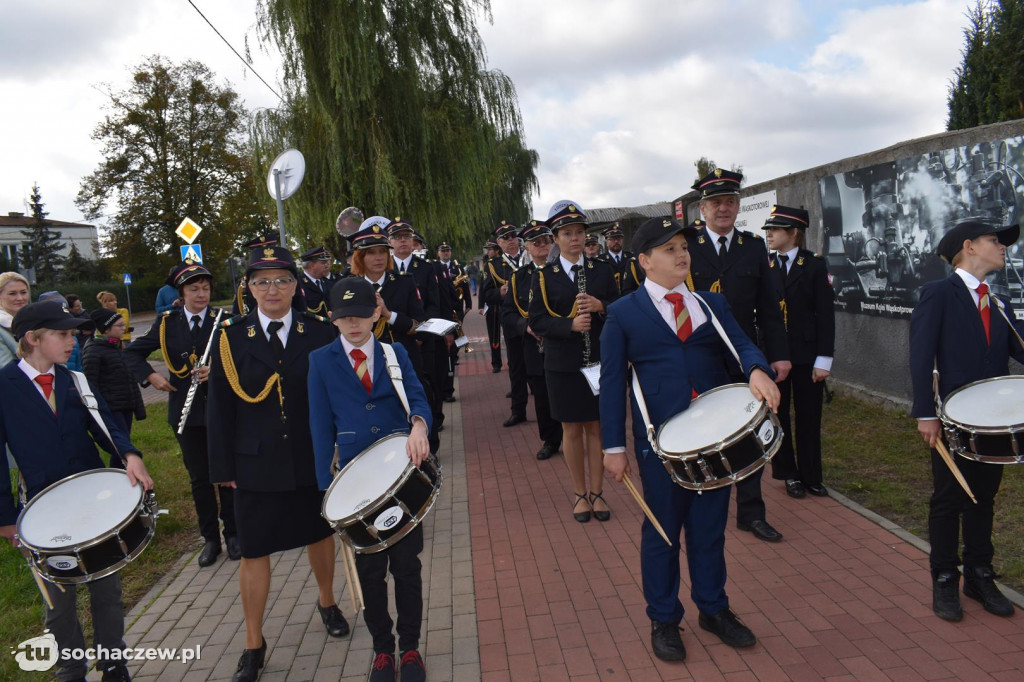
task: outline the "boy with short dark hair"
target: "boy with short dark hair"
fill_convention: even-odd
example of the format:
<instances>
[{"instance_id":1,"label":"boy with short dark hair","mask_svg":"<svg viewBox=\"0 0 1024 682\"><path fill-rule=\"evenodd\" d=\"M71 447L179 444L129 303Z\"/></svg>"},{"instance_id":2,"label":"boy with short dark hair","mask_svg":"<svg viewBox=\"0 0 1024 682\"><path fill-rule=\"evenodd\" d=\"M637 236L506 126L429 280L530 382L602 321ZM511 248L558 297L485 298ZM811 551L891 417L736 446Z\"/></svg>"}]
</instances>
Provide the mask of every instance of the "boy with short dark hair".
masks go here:
<instances>
[{"instance_id":1,"label":"boy with short dark hair","mask_svg":"<svg viewBox=\"0 0 1024 682\"><path fill-rule=\"evenodd\" d=\"M428 439L432 411L405 349L399 343L392 346L400 366L409 405L408 414L386 370L387 363L382 344L373 336L373 327L381 312L376 291L364 277L352 277L338 281L329 292L332 321L342 334L339 341L312 352L309 357L310 422L319 486L325 490L333 480L331 468L337 447L339 471L380 438L399 431L408 431L407 454L414 465L419 466L430 454ZM395 640L388 608L386 574L389 570L395 581L398 641L402 682L425 681L425 667L418 651L422 614L422 581L419 554L423 547L423 525L417 525L405 538L385 550L370 554L357 554L355 563L364 598L364 619L372 637L375 654L369 682L392 682L396 679Z\"/></svg>"}]
</instances>

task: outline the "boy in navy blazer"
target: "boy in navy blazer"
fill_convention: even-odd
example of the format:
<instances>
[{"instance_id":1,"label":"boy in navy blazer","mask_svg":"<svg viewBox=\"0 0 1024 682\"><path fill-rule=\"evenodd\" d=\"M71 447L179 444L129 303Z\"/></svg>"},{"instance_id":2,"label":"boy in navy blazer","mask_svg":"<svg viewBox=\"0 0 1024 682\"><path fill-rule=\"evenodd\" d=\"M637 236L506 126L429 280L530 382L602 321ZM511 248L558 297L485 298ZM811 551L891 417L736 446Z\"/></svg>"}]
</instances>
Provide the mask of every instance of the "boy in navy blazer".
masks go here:
<instances>
[{"instance_id":1,"label":"boy in navy blazer","mask_svg":"<svg viewBox=\"0 0 1024 682\"><path fill-rule=\"evenodd\" d=\"M600 423L605 467L619 482L631 468L626 455L626 406L628 362L636 372L656 429L671 417L687 409L693 396L730 382L728 364L734 361L710 321L712 310L737 351L753 395L776 409L780 395L766 358L741 329L721 294L701 293L708 307L702 306L685 285L690 261L685 229L673 220L653 219L641 225L631 245L648 277L640 288L610 305L601 337ZM645 499L673 543L668 547L648 521L643 524L641 547L641 570L648 617L652 620L652 647L656 656L667 661L684 661L686 653L678 631L684 610L678 596L680 585L680 533L685 530L686 555L692 584L691 595L700 612L698 624L732 647L750 647L757 642L753 634L732 612L725 592L726 572L724 546L731 486L696 494L673 483L666 469L648 441L643 420L635 399L632 403L633 438Z\"/></svg>"},{"instance_id":2,"label":"boy in navy blazer","mask_svg":"<svg viewBox=\"0 0 1024 682\"><path fill-rule=\"evenodd\" d=\"M361 276L340 280L329 292L333 323L341 333L340 340L309 354L310 423L319 485L325 490L333 480L331 465L337 447L339 471L375 442L393 433L408 433L407 454L414 465L419 466L430 454L428 435L431 423L431 409L405 349L399 344L393 345L401 370L410 409L408 415L386 370L386 360L381 343L373 337L373 325L381 316L373 286ZM423 525L419 525L394 546L373 554L356 554L356 567L364 596L364 619L372 637L375 654L369 682L395 681L395 639L388 607L386 574L389 569L395 581L398 640L402 681L425 680L425 666L418 651L422 614L422 581L419 555L423 547Z\"/></svg>"},{"instance_id":3,"label":"boy in navy blazer","mask_svg":"<svg viewBox=\"0 0 1024 682\"><path fill-rule=\"evenodd\" d=\"M0 371L0 453L8 446L24 478L26 499L31 500L45 488L73 474L105 467L96 447L97 442L113 456L118 451L127 461L126 472L131 483L149 490L154 486L139 452L113 418L102 397L96 394L100 412L113 443L102 432L83 403L68 370L63 367L75 344L73 330L92 322L72 315L65 304L54 300L27 305L15 315L11 329L19 340L19 362L11 362ZM115 574L88 583L95 645L108 651L125 650L123 606L119 576ZM54 636L60 649L85 649L84 635L77 615L75 585L66 585L63 590L48 582L46 586L54 608L45 607L45 625ZM14 544L18 511L10 488L7 457L0 456L0 517L0 534ZM131 679L121 659L110 658L96 661L105 681ZM81 659L60 660L58 679L84 679L87 668Z\"/></svg>"},{"instance_id":4,"label":"boy in navy blazer","mask_svg":"<svg viewBox=\"0 0 1024 682\"><path fill-rule=\"evenodd\" d=\"M931 448L933 491L929 506L930 565L933 581L933 611L942 619L958 622L963 616L959 598L959 564L964 566L964 595L981 602L986 611L1001 616L1013 615L1013 606L994 584L992 532L995 499L1003 472L1002 466L955 456L954 460L977 499L977 505L970 501L935 448L943 430L936 414L933 368L938 370L938 397L943 401L952 391L971 382L1009 374L1008 357L1024 362L1024 348L997 308L1005 306L1007 318L1013 321L1018 333L1024 334L1024 324L1017 321L1009 301L993 300L984 278L1005 267L1006 247L1018 241L1019 225L1005 227L980 220L965 220L943 235L936 253L954 266L955 272L947 278L924 284L910 321L910 367L914 400L911 416L918 419L918 431ZM963 528L963 555L959 555L961 523Z\"/></svg>"}]
</instances>

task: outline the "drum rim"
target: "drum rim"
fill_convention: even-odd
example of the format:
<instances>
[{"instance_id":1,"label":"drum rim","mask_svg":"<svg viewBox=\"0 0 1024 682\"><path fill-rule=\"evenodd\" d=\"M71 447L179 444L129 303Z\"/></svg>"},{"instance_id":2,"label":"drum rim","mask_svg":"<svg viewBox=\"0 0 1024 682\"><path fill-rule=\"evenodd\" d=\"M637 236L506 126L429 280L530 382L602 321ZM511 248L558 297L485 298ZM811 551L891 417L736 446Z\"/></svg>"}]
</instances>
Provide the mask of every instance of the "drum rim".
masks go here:
<instances>
[{"instance_id":1,"label":"drum rim","mask_svg":"<svg viewBox=\"0 0 1024 682\"><path fill-rule=\"evenodd\" d=\"M413 529L421 524L437 502L444 483L443 468L439 463L435 464L429 459L424 462L430 462L435 469L437 477L437 485L433 486L427 501L418 514L410 514L410 521L400 531L385 540L369 545L357 545L346 531L347 528L334 527L336 531L343 540L348 543L356 554L374 554L389 548L393 546L406 537ZM413 471L418 471L418 467L413 467ZM420 471L420 475L426 476Z\"/></svg>"},{"instance_id":2,"label":"drum rim","mask_svg":"<svg viewBox=\"0 0 1024 682\"><path fill-rule=\"evenodd\" d=\"M19 544L41 551L58 551L65 550L72 552L87 549L109 539L110 535L123 529L133 520L139 516L139 509L146 506L146 492L139 483L131 487L132 490L138 490L139 498L132 512L103 534L77 544L58 547L37 545L26 539L21 535L21 527L25 516L36 501L49 491L72 479L100 472L113 472L121 474L127 478L127 474L124 470L110 467L89 470L70 475L48 486L33 497L19 514L16 524L17 533Z\"/></svg>"},{"instance_id":3,"label":"drum rim","mask_svg":"<svg viewBox=\"0 0 1024 682\"><path fill-rule=\"evenodd\" d=\"M950 392L937 408L937 415L942 424L948 427L954 427L976 435L1011 435L1024 429L1024 422L998 427L993 427L973 425L962 422L948 415L945 408L948 402L953 396L970 388L987 383L999 381L1024 381L1024 375L1006 375L998 377L992 377L968 383Z\"/></svg>"},{"instance_id":4,"label":"drum rim","mask_svg":"<svg viewBox=\"0 0 1024 682\"><path fill-rule=\"evenodd\" d=\"M688 411L689 407L666 420L656 431L654 447L657 454L665 458L677 461L685 461L697 458L708 453L719 452L737 443L749 432L749 428L752 423L761 421L765 412L772 414L768 408L765 400L759 402L759 408L743 426L722 440L699 449L679 452L665 450L661 443L661 435L663 430L672 420ZM749 385L737 382L715 387L701 394L690 403L691 407L701 397L728 389L743 387L749 391ZM779 428L779 423L776 419L775 424Z\"/></svg>"},{"instance_id":5,"label":"drum rim","mask_svg":"<svg viewBox=\"0 0 1024 682\"><path fill-rule=\"evenodd\" d=\"M359 458L374 448L379 444L391 439L402 438L408 439L409 434L403 433L393 433L375 441L359 453L336 474L330 485L325 492L321 508L321 515L331 526L365 518L363 510L371 508L387 496L391 496L393 492L408 480L412 470L418 468L407 459L405 468L400 477L380 495L359 510L341 518L332 520L326 515L328 501L338 482L347 470L352 467Z\"/></svg>"}]
</instances>

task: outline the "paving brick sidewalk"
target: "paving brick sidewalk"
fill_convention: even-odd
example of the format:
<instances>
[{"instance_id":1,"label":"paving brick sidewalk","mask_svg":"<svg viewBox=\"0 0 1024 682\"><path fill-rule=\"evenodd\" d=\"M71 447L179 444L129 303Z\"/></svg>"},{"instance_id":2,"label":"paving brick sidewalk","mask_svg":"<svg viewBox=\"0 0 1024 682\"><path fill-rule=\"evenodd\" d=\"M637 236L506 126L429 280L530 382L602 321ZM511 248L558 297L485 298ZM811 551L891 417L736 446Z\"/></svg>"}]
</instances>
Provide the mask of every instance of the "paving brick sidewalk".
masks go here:
<instances>
[{"instance_id":1,"label":"paving brick sidewalk","mask_svg":"<svg viewBox=\"0 0 1024 682\"><path fill-rule=\"evenodd\" d=\"M621 485L606 477L605 495L614 514L610 522L580 524L571 519L572 491L562 455L539 463L533 455L540 445L534 421L504 430L500 425L509 413L507 373L492 376L487 353L478 353L460 366L473 554L483 680L749 680L1024 680L1024 615L1006 619L986 614L977 602L964 598L965 620L959 624L945 623L932 614L927 554L919 548L832 498L792 499L767 475L763 487L770 521L786 536L782 544L767 544L737 530L732 516L727 534L728 591L732 607L759 637L758 645L744 652L731 649L698 627L683 561L684 642L689 653L685 664L666 664L653 657L639 576L639 536L642 514Z\"/></svg>"}]
</instances>

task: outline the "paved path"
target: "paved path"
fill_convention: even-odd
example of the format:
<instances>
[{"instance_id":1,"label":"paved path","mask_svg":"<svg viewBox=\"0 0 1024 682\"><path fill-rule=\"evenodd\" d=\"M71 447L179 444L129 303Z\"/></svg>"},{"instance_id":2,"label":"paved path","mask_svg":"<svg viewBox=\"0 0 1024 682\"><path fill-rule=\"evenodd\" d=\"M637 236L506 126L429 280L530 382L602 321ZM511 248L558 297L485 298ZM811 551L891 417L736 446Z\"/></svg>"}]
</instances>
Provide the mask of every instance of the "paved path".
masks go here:
<instances>
[{"instance_id":1,"label":"paved path","mask_svg":"<svg viewBox=\"0 0 1024 682\"><path fill-rule=\"evenodd\" d=\"M508 416L508 374L492 375L485 341L459 365L458 403L446 406L448 421L442 436L445 485L436 508L426 521L424 650L430 680L899 680L1024 680L1024 614L1007 620L986 614L976 602L964 599L965 617L961 624L944 623L931 613L926 552L883 520L863 515L836 498L792 500L778 483L766 480L764 488L770 521L787 536L782 544L766 544L729 526L726 545L731 605L760 639L750 650L734 651L699 629L684 574L686 664L664 664L653 657L639 579L639 511L622 487L608 480L605 494L614 513L610 522L578 524L571 517L571 488L561 455L541 463L533 459L539 444L534 421L506 430L499 425ZM129 616L131 646L202 646L200 661L135 664L131 668L136 680L228 680L243 646L235 562L221 561L214 568L199 570L190 554L182 558ZM273 557L274 576L265 630L270 649L262 680L364 680L371 654L369 635L359 620L350 639L328 639L313 609L316 589L305 559L297 550ZM339 564L336 581L339 604L351 621L352 604ZM483 321L474 314L466 324L469 334L483 337Z\"/></svg>"}]
</instances>

